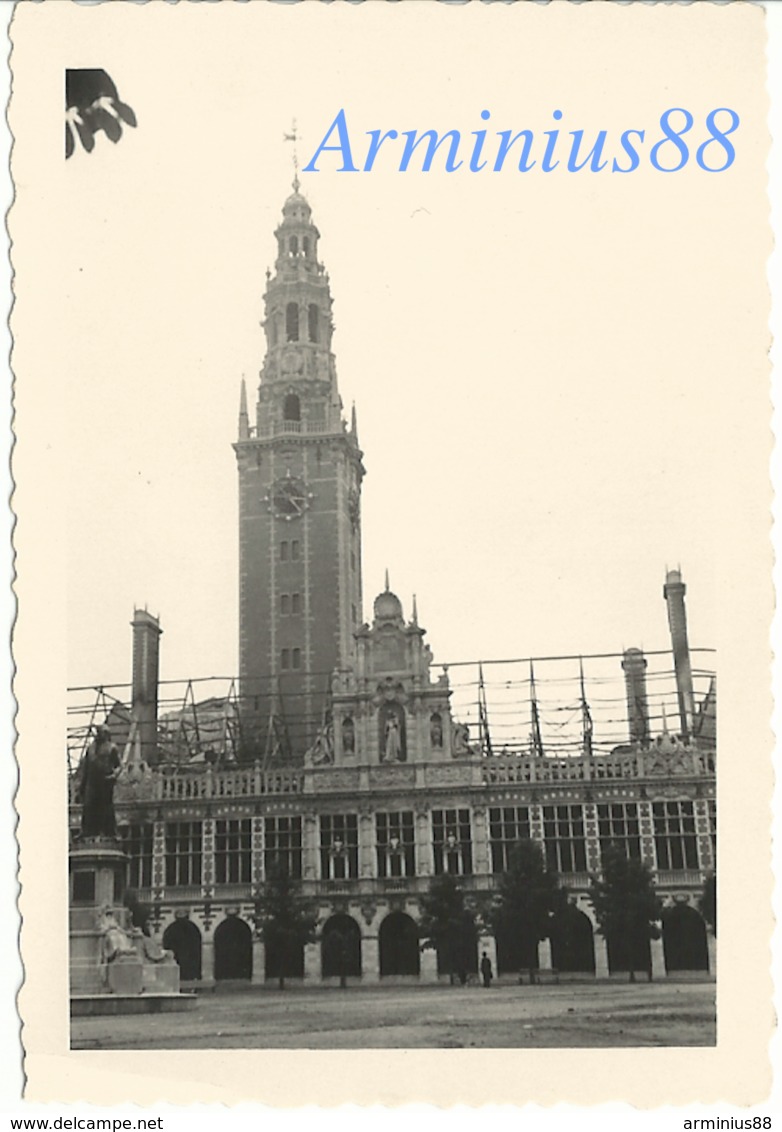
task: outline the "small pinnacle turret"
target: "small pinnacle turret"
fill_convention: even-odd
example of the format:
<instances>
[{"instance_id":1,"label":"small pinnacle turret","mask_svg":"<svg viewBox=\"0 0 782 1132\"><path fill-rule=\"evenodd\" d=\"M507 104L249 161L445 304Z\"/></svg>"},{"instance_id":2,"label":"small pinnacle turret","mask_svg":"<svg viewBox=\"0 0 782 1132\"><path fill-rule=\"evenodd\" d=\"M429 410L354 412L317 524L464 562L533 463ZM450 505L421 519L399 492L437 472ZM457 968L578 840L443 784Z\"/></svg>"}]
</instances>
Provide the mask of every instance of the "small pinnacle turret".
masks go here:
<instances>
[{"instance_id":1,"label":"small pinnacle turret","mask_svg":"<svg viewBox=\"0 0 782 1132\"><path fill-rule=\"evenodd\" d=\"M250 433L247 400L246 384L244 376L241 381L240 392L240 403L239 412L238 431L239 441L249 439Z\"/></svg>"}]
</instances>

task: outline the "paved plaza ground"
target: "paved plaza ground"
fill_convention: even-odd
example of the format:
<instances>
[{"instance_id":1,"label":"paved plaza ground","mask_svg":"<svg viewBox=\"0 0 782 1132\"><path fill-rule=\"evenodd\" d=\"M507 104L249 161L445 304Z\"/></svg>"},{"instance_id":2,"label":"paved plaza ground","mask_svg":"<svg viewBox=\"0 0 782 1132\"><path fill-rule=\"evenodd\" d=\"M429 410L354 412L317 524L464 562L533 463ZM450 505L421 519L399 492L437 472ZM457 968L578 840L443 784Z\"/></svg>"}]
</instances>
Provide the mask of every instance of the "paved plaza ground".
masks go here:
<instances>
[{"instance_id":1,"label":"paved plaza ground","mask_svg":"<svg viewBox=\"0 0 782 1132\"><path fill-rule=\"evenodd\" d=\"M707 1046L716 1042L715 983L644 983L632 985L612 982L586 985L464 987L436 986L307 989L295 987L283 991L252 988L201 995L195 1009L181 1013L79 1018L72 1021L72 1048L79 1049L299 1048L304 1049L431 1048L505 1048L649 1046Z\"/></svg>"}]
</instances>

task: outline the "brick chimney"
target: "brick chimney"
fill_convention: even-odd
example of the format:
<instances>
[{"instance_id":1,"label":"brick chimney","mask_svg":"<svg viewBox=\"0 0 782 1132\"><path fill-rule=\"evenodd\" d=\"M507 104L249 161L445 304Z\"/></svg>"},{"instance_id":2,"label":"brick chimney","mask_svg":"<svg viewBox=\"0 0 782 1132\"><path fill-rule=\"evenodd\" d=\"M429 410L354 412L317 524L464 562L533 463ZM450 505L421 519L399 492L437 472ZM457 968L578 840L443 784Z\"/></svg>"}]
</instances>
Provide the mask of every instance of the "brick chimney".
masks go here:
<instances>
[{"instance_id":1,"label":"brick chimney","mask_svg":"<svg viewBox=\"0 0 782 1132\"><path fill-rule=\"evenodd\" d=\"M679 569L667 571L663 593L667 607L676 679L681 735L688 742L692 734L694 711L694 696L687 628L685 602L686 587L682 580L681 573Z\"/></svg>"},{"instance_id":2,"label":"brick chimney","mask_svg":"<svg viewBox=\"0 0 782 1132\"><path fill-rule=\"evenodd\" d=\"M624 651L622 665L625 675L627 710L630 742L646 747L649 742L649 717L646 682L646 674L647 662L641 649L630 648Z\"/></svg>"},{"instance_id":3,"label":"brick chimney","mask_svg":"<svg viewBox=\"0 0 782 1132\"><path fill-rule=\"evenodd\" d=\"M151 766L157 763L157 734L159 655L159 640L162 632L158 619L145 610L135 609L132 623L133 632L132 695L132 720L136 727L137 741L133 749L139 752L141 760Z\"/></svg>"}]
</instances>

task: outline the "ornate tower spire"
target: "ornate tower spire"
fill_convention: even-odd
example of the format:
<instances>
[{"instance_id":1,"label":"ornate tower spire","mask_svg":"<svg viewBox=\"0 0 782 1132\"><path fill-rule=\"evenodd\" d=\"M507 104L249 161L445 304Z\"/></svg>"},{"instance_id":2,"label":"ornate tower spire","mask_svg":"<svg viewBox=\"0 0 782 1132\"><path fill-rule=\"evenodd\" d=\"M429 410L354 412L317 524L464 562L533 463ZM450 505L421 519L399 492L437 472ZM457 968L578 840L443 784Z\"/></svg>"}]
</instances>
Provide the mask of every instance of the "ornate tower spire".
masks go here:
<instances>
[{"instance_id":1,"label":"ornate tower spire","mask_svg":"<svg viewBox=\"0 0 782 1132\"><path fill-rule=\"evenodd\" d=\"M314 740L323 718L324 674L350 665L356 653L355 633L362 621L360 496L364 469L357 437L343 416L332 346L332 304L328 276L318 257L319 234L307 199L300 192L294 150L294 184L275 232L276 250L273 272L267 273L263 322L266 344L253 423L249 419L244 393L240 402L237 454L240 484L240 692L245 714L244 734L266 734L265 722L274 701L276 717L285 721L286 751L299 760Z\"/></svg>"}]
</instances>

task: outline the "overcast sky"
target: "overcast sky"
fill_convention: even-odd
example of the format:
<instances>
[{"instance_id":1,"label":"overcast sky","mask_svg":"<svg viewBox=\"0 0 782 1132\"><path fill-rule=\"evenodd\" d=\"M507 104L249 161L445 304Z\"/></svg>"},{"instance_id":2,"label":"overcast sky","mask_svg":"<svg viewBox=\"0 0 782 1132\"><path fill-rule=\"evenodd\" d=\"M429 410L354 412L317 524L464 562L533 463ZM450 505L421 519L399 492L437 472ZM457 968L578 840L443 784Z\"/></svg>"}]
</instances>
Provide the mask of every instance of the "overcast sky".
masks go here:
<instances>
[{"instance_id":1,"label":"overcast sky","mask_svg":"<svg viewBox=\"0 0 782 1132\"><path fill-rule=\"evenodd\" d=\"M346 413L355 400L367 473L363 497L364 616L386 571L408 614L413 593L437 661L666 648L668 637L662 590L666 567L680 564L687 584L691 643L716 646L715 536L726 505L727 408L740 393L749 355L758 359L757 312L737 302L735 281L743 266L742 172L760 157L745 149L735 171L710 176L693 167L667 176L643 168L632 175L398 172L398 149L371 173L339 174L333 156L300 178L321 234L320 254L332 281L338 378ZM100 57L139 120L116 147L100 136L93 154L77 153L62 171L53 223L59 231L65 333L51 378L66 417L68 444L68 684L108 683L129 680L132 611L144 603L162 619L162 676L233 675L237 670L237 491L234 453L240 381L245 376L253 404L265 346L260 321L266 267L273 266L275 229L292 179L292 151L282 136L296 117L305 162L342 106L360 152L369 129L551 130L553 109L562 109L561 130L606 128L615 145L621 129L654 124L664 106L687 104L700 121L713 105L741 105L742 85L711 44L695 60L666 40L635 72L632 59L613 58L610 41L584 46L578 37L506 43L476 91L461 36L445 21L404 43L406 82L399 82L399 61L376 28L361 55L350 54L334 20L286 51L247 18L224 43L178 36L176 82L164 69L162 48L151 60L123 54L121 42ZM159 12L158 36L173 36L174 22ZM604 82L585 84L605 64Z\"/></svg>"}]
</instances>

